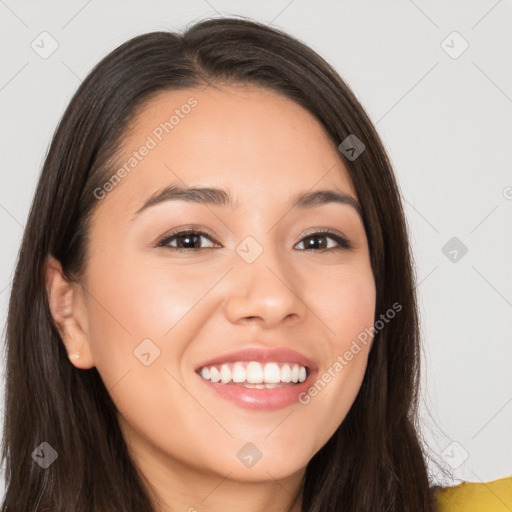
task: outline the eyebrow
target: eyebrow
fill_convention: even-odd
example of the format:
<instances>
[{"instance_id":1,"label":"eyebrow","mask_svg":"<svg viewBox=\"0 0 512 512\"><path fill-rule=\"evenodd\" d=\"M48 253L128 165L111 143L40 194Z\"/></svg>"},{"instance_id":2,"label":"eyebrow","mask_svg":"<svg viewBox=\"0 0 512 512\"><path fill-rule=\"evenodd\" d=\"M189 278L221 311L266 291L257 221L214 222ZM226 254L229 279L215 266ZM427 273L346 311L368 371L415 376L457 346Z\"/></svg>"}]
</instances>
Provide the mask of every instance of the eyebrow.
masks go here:
<instances>
[{"instance_id":1,"label":"eyebrow","mask_svg":"<svg viewBox=\"0 0 512 512\"><path fill-rule=\"evenodd\" d=\"M170 185L150 196L146 201L135 213L132 219L133 220L145 210L158 204L169 201L184 201L193 203L223 207L228 207L235 209L237 205L228 191L220 188L204 187L194 187ZM329 190L308 191L297 194L292 199L290 206L290 210L298 208L303 209L309 209L332 203L344 204L353 207L362 219L363 217L361 207L353 197L341 191L329 189Z\"/></svg>"}]
</instances>

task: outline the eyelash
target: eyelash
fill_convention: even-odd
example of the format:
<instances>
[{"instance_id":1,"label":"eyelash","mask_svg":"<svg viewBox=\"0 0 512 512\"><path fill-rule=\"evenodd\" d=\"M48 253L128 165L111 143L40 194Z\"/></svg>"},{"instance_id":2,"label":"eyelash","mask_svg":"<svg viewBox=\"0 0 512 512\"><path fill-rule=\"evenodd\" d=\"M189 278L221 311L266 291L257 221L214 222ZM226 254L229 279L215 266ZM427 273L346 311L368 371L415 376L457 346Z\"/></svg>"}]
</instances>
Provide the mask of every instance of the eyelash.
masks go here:
<instances>
[{"instance_id":1,"label":"eyelash","mask_svg":"<svg viewBox=\"0 0 512 512\"><path fill-rule=\"evenodd\" d=\"M310 238L323 237L330 238L335 241L338 245L337 247L325 249L300 249L303 251L328 252L353 249L352 245L346 237L334 231L327 229L322 231L309 233L302 238L298 244L302 243L306 239ZM201 231L189 229L176 232L166 237L159 242L158 241L157 247L164 247L179 252L185 252L196 251L209 248L181 248L169 246L169 242L180 236L187 235L197 235L209 238L213 242L218 244L218 243L211 234Z\"/></svg>"}]
</instances>

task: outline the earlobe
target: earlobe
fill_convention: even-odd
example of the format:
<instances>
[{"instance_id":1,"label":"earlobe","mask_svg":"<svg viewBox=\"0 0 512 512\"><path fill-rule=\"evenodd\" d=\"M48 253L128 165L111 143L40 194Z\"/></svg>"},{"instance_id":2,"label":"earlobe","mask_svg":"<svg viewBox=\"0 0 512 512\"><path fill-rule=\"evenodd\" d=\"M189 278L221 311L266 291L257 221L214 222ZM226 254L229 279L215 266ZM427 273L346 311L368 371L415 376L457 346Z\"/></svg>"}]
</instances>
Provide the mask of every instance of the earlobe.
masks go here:
<instances>
[{"instance_id":1,"label":"earlobe","mask_svg":"<svg viewBox=\"0 0 512 512\"><path fill-rule=\"evenodd\" d=\"M73 362L75 360L79 359L80 357L80 352L74 352L76 353L68 354L69 359Z\"/></svg>"},{"instance_id":2,"label":"earlobe","mask_svg":"<svg viewBox=\"0 0 512 512\"><path fill-rule=\"evenodd\" d=\"M83 369L94 367L87 330L87 312L82 295L79 290L79 285L69 282L64 275L61 264L56 258L50 255L45 266L45 283L50 311L55 325L68 354L69 359L74 366Z\"/></svg>"}]
</instances>

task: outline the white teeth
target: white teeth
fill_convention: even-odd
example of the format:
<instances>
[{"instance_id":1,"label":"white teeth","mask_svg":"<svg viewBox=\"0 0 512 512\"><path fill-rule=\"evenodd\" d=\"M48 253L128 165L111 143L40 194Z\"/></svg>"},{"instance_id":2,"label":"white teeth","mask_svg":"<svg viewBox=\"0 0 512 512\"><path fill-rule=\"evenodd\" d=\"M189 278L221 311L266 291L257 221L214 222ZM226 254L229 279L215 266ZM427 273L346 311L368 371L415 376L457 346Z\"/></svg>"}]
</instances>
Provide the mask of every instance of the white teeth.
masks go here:
<instances>
[{"instance_id":1,"label":"white teeth","mask_svg":"<svg viewBox=\"0 0 512 512\"><path fill-rule=\"evenodd\" d=\"M232 373L232 379L234 383L238 383L245 382L246 380L246 373L244 367L239 363L235 363Z\"/></svg>"},{"instance_id":2,"label":"white teeth","mask_svg":"<svg viewBox=\"0 0 512 512\"><path fill-rule=\"evenodd\" d=\"M281 381L286 382L291 382L291 370L289 365L287 364L285 364L281 369Z\"/></svg>"},{"instance_id":3,"label":"white teeth","mask_svg":"<svg viewBox=\"0 0 512 512\"><path fill-rule=\"evenodd\" d=\"M294 363L291 374L291 378L292 382L296 383L298 382L299 374L299 365Z\"/></svg>"},{"instance_id":4,"label":"white teeth","mask_svg":"<svg viewBox=\"0 0 512 512\"><path fill-rule=\"evenodd\" d=\"M221 381L223 384L227 384L231 379L231 372L228 366L224 365L222 365L220 374L221 376Z\"/></svg>"},{"instance_id":5,"label":"white teeth","mask_svg":"<svg viewBox=\"0 0 512 512\"><path fill-rule=\"evenodd\" d=\"M210 370L210 380L213 382L219 382L221 379L221 375L219 371L215 367L211 367Z\"/></svg>"},{"instance_id":6,"label":"white teeth","mask_svg":"<svg viewBox=\"0 0 512 512\"><path fill-rule=\"evenodd\" d=\"M281 375L279 367L276 363L267 363L264 368L264 381L267 383L279 383L281 379Z\"/></svg>"},{"instance_id":7,"label":"white teeth","mask_svg":"<svg viewBox=\"0 0 512 512\"><path fill-rule=\"evenodd\" d=\"M260 363L256 362L248 362L246 369L246 382L256 384L263 383L263 369Z\"/></svg>"},{"instance_id":8,"label":"white teeth","mask_svg":"<svg viewBox=\"0 0 512 512\"><path fill-rule=\"evenodd\" d=\"M203 367L199 372L202 378L215 383L219 382L223 384L233 383L237 384L246 383L248 387L253 387L259 389L281 387L277 384L284 383L292 383L305 382L307 375L307 371L305 367L294 363L281 363L271 362L264 364L255 361L245 362L226 363L219 366Z\"/></svg>"}]
</instances>

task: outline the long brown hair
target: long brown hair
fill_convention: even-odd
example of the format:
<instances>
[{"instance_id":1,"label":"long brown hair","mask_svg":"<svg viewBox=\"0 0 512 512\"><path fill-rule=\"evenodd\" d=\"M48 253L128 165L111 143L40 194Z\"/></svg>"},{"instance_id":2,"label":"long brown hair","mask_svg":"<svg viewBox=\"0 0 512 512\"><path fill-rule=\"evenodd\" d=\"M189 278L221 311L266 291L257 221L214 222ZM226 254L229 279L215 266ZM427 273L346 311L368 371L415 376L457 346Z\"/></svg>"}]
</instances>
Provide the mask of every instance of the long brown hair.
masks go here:
<instances>
[{"instance_id":1,"label":"long brown hair","mask_svg":"<svg viewBox=\"0 0 512 512\"><path fill-rule=\"evenodd\" d=\"M246 19L220 18L198 22L182 34L155 32L133 38L110 53L91 71L71 100L54 135L39 181L24 234L12 286L6 334L6 400L2 460L5 464L6 488L2 512L50 511L61 512L152 511L152 494L129 455L116 418L116 409L96 369L78 370L71 364L50 312L43 270L49 254L58 259L68 280L79 280L87 266L88 224L96 202L93 191L113 173L112 160L123 138L125 127L154 94L166 90L203 87L209 84L251 84L275 90L304 107L321 122L336 145L354 134L366 148L356 160L341 155L361 203L376 288L376 319L396 302L402 306L400 313L375 335L362 386L345 420L307 466L304 478L302 512L358 511L400 511L431 512L435 507L417 421L420 341L412 261L400 195L388 156L367 114L345 82L327 62L306 45L283 32ZM30 454L45 441L59 454L57 462L42 470Z\"/></svg>"}]
</instances>

